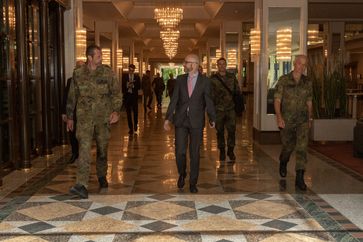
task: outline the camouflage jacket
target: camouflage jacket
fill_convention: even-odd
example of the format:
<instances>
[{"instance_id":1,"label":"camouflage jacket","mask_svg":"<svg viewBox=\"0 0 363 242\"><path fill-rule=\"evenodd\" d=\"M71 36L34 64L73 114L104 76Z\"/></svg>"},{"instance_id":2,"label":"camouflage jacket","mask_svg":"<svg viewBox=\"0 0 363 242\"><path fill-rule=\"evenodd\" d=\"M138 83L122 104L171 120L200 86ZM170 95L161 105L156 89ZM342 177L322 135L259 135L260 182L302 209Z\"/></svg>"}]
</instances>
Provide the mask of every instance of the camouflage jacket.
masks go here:
<instances>
[{"instance_id":1,"label":"camouflage jacket","mask_svg":"<svg viewBox=\"0 0 363 242\"><path fill-rule=\"evenodd\" d=\"M69 119L73 119L73 109L77 106L76 110L77 118L78 120L85 119L92 121L108 122L109 117L112 112L119 112L120 110L122 101L120 88L117 80L112 70L109 66L103 65L98 66L96 70L90 71L87 65L84 65L74 70L73 75L73 81L71 84L68 95L66 109L67 116Z\"/></svg>"},{"instance_id":2,"label":"camouflage jacket","mask_svg":"<svg viewBox=\"0 0 363 242\"><path fill-rule=\"evenodd\" d=\"M230 92L227 90L216 76L217 75L223 80L232 92L240 92L240 88L239 87L238 82L234 74L226 72L226 76L222 76L218 73L214 74L216 75L211 76L211 97L214 103L215 107L215 109L219 111L230 110L234 109L234 103L233 98Z\"/></svg>"},{"instance_id":3,"label":"camouflage jacket","mask_svg":"<svg viewBox=\"0 0 363 242\"><path fill-rule=\"evenodd\" d=\"M287 74L280 77L276 85L276 89L274 95L274 99L281 99L281 112L285 122L292 123L302 123L308 121L308 116L307 101L312 101L312 82L304 75L302 75L300 80L297 84L294 79L292 72Z\"/></svg>"}]
</instances>

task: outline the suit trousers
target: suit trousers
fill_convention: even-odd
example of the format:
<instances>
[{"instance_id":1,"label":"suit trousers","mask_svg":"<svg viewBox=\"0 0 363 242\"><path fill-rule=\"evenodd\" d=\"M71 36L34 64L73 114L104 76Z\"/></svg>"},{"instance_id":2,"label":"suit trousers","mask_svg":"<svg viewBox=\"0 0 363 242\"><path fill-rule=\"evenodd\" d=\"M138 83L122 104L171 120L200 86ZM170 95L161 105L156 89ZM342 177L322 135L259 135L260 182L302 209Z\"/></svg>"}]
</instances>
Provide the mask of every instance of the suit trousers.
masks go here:
<instances>
[{"instance_id":1,"label":"suit trousers","mask_svg":"<svg viewBox=\"0 0 363 242\"><path fill-rule=\"evenodd\" d=\"M127 114L128 126L130 131L136 131L138 124L138 97L136 96L130 96L125 98L125 106ZM133 114L133 120L132 117L132 112Z\"/></svg>"},{"instance_id":2,"label":"suit trousers","mask_svg":"<svg viewBox=\"0 0 363 242\"><path fill-rule=\"evenodd\" d=\"M152 102L153 98L153 94L152 93L147 95L145 93L144 96L144 101L143 106L144 104L144 109L145 113L147 111L147 107L151 107Z\"/></svg>"},{"instance_id":3,"label":"suit trousers","mask_svg":"<svg viewBox=\"0 0 363 242\"><path fill-rule=\"evenodd\" d=\"M189 147L190 169L190 185L196 185L198 180L199 173L200 153L201 138L203 130L203 127L199 128L192 128L189 121L185 121L185 125L175 128L175 145L176 161L179 175L186 176L186 152L188 145L189 140Z\"/></svg>"}]
</instances>

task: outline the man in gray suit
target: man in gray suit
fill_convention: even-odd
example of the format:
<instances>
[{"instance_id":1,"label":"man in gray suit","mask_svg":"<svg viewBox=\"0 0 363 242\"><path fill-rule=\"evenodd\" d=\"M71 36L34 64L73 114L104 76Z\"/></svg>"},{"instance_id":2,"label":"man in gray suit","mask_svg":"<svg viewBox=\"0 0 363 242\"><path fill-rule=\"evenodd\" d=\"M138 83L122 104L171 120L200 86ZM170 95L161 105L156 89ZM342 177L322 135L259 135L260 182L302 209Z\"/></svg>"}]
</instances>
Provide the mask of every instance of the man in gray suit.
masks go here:
<instances>
[{"instance_id":1,"label":"man in gray suit","mask_svg":"<svg viewBox=\"0 0 363 242\"><path fill-rule=\"evenodd\" d=\"M199 61L198 56L191 54L185 57L184 68L187 73L177 77L174 92L172 97L166 114L166 118L164 124L164 129L168 131L171 129L170 125L171 121L175 126L175 147L176 159L179 176L177 185L180 190L184 187L186 174L186 153L189 137L190 171L190 192L195 193L199 192L196 186L199 174L199 166L201 138L205 122L205 108L209 117L209 123L211 128L215 128L215 121L216 117L213 103L210 97L210 81L207 77L203 76L198 73Z\"/></svg>"}]
</instances>

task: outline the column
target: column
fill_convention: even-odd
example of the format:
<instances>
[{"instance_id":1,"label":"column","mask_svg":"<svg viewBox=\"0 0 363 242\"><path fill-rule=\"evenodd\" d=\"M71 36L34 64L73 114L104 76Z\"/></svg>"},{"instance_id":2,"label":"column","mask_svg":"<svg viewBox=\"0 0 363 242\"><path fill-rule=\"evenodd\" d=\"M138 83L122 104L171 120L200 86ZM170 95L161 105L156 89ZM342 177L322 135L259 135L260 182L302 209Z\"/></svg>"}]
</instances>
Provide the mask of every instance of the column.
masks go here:
<instances>
[{"instance_id":1,"label":"column","mask_svg":"<svg viewBox=\"0 0 363 242\"><path fill-rule=\"evenodd\" d=\"M28 93L29 85L28 77L27 62L26 47L27 45L25 37L27 33L25 28L26 24L26 0L21 0L16 2L16 16L17 22L16 26L17 44L17 73L19 82L20 106L20 125L21 129L20 134L20 140L21 144L19 148L21 156L21 162L20 166L23 168L31 168L30 152L29 117L29 108L28 104L29 97ZM18 166L17 161L15 166Z\"/></svg>"},{"instance_id":2,"label":"column","mask_svg":"<svg viewBox=\"0 0 363 242\"><path fill-rule=\"evenodd\" d=\"M61 129L59 129L61 140L61 144L65 144L67 143L67 139L66 124L61 118L61 108L63 104L64 92L64 88L66 84L65 80L65 55L64 30L64 8L59 4L58 3L57 10L57 17L58 29L57 52L57 81L58 79L57 85L59 96L58 104L59 102L59 104L57 108L59 115L58 114L59 120L59 127L61 127Z\"/></svg>"},{"instance_id":3,"label":"column","mask_svg":"<svg viewBox=\"0 0 363 242\"><path fill-rule=\"evenodd\" d=\"M41 65L41 82L42 104L42 128L43 128L42 132L43 146L42 155L48 155L52 154L51 145L51 128L50 124L51 120L50 109L50 81L49 79L50 75L49 71L48 48L48 0L39 0L40 18L40 41L41 49L40 53Z\"/></svg>"},{"instance_id":4,"label":"column","mask_svg":"<svg viewBox=\"0 0 363 242\"><path fill-rule=\"evenodd\" d=\"M135 55L135 47L134 42L135 41L131 40L130 45L129 61L130 64L133 63Z\"/></svg>"},{"instance_id":5,"label":"column","mask_svg":"<svg viewBox=\"0 0 363 242\"><path fill-rule=\"evenodd\" d=\"M145 71L143 66L144 56L144 51L142 47L141 46L139 61L139 71L140 69L139 74L140 78L142 78L144 71ZM147 68L146 66L145 68Z\"/></svg>"},{"instance_id":6,"label":"column","mask_svg":"<svg viewBox=\"0 0 363 242\"><path fill-rule=\"evenodd\" d=\"M225 42L225 33L224 26L225 22L222 22L220 26L220 44L219 48L221 51L221 57L222 57L226 58L226 54L225 47L226 49Z\"/></svg>"},{"instance_id":7,"label":"column","mask_svg":"<svg viewBox=\"0 0 363 242\"><path fill-rule=\"evenodd\" d=\"M112 47L111 51L112 61L112 68L115 73L117 73L117 50L119 47L119 35L118 28L118 24L115 20L112 34Z\"/></svg>"},{"instance_id":8,"label":"column","mask_svg":"<svg viewBox=\"0 0 363 242\"><path fill-rule=\"evenodd\" d=\"M210 62L211 64L210 59L210 49L209 42L206 43L206 48L207 64L207 69L205 71L207 76L210 76L211 73L210 68Z\"/></svg>"},{"instance_id":9,"label":"column","mask_svg":"<svg viewBox=\"0 0 363 242\"><path fill-rule=\"evenodd\" d=\"M75 65L76 53L76 46L75 39L76 23L75 18L76 12L75 1L73 0L73 4L71 4L72 8L64 12L64 47L65 53L64 51L65 65L65 79L72 77L73 71Z\"/></svg>"}]
</instances>

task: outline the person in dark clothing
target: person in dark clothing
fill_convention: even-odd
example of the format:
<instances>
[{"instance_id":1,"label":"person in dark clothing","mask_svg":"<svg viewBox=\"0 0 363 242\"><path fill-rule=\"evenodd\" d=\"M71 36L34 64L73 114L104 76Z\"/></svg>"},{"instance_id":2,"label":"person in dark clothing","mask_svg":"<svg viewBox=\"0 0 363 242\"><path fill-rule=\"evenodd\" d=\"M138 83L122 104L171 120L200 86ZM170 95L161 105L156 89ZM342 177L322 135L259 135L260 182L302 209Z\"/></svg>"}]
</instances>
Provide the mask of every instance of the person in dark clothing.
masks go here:
<instances>
[{"instance_id":1,"label":"person in dark clothing","mask_svg":"<svg viewBox=\"0 0 363 242\"><path fill-rule=\"evenodd\" d=\"M161 78L159 73L157 73L157 75L153 81L152 84L157 100L157 107L160 108L161 108L162 104L162 96L165 89L165 85L163 79Z\"/></svg>"},{"instance_id":2,"label":"person in dark clothing","mask_svg":"<svg viewBox=\"0 0 363 242\"><path fill-rule=\"evenodd\" d=\"M190 54L185 57L184 66L186 73L177 77L173 96L172 97L165 116L164 127L166 131L171 131L171 122L175 127L175 154L177 167L179 175L177 185L179 189L183 189L187 172L186 154L189 143L190 172L189 187L191 193L198 193L197 184L199 175L200 163L200 152L201 138L205 124L205 111L209 115L209 126L214 129L216 120L215 109L210 94L210 80L198 73L199 58L194 54Z\"/></svg>"},{"instance_id":3,"label":"person in dark clothing","mask_svg":"<svg viewBox=\"0 0 363 242\"><path fill-rule=\"evenodd\" d=\"M138 90L140 89L141 83L140 78L137 74L133 73L135 72L135 65L130 63L129 68L129 73L122 76L122 91L123 95L124 105L126 109L129 129L129 134L131 135L138 130ZM132 111L133 113L133 121L132 118Z\"/></svg>"},{"instance_id":4,"label":"person in dark clothing","mask_svg":"<svg viewBox=\"0 0 363 242\"><path fill-rule=\"evenodd\" d=\"M76 116L76 109L74 109L74 129L71 131L69 131L69 137L72 153L70 160L67 162L70 164L74 163L78 158L79 154L79 146L78 141L76 137L76 125L77 121ZM63 122L67 123L66 107L69 90L71 83L74 79L72 77L67 80L66 86L64 92L62 108L62 118ZM79 60L76 64L76 68L80 67L85 63Z\"/></svg>"},{"instance_id":5,"label":"person in dark clothing","mask_svg":"<svg viewBox=\"0 0 363 242\"><path fill-rule=\"evenodd\" d=\"M167 97L169 96L171 100L172 94L173 96L173 91L175 86L176 78L175 80L172 73L169 74L170 79L167 81L167 85L166 96Z\"/></svg>"},{"instance_id":6,"label":"person in dark clothing","mask_svg":"<svg viewBox=\"0 0 363 242\"><path fill-rule=\"evenodd\" d=\"M147 70L145 75L142 77L142 81L141 86L143 91L144 99L144 113L148 112L147 111L147 108L152 109L151 105L153 97L153 95L151 83L151 77L150 70Z\"/></svg>"}]
</instances>

